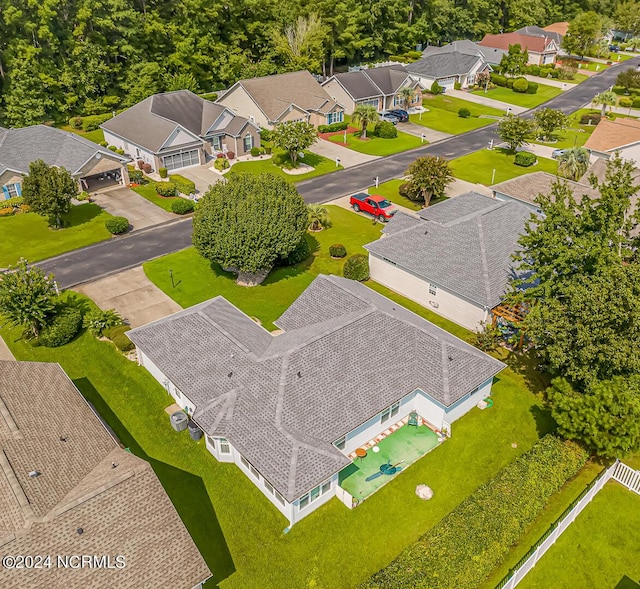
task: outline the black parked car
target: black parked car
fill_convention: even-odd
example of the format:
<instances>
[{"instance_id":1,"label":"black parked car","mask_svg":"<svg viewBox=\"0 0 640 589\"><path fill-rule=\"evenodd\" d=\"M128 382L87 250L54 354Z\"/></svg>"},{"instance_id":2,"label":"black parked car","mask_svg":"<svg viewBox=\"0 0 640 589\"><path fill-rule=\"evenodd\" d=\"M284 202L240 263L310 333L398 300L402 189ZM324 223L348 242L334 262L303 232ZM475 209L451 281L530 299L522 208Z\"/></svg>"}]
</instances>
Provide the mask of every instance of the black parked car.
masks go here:
<instances>
[{"instance_id":1,"label":"black parked car","mask_svg":"<svg viewBox=\"0 0 640 589\"><path fill-rule=\"evenodd\" d=\"M406 110L400 109L394 109L387 112L397 117L400 121L401 122L407 122L409 119L409 114Z\"/></svg>"}]
</instances>

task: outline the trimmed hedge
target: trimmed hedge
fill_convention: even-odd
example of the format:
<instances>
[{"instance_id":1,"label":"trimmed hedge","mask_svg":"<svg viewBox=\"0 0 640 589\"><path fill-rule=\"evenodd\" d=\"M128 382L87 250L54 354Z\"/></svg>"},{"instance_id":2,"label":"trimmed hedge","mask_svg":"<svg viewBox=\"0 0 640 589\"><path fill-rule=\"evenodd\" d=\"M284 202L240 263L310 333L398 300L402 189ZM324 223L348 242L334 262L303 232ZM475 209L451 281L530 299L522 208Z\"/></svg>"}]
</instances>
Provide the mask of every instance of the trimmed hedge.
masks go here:
<instances>
[{"instance_id":1,"label":"trimmed hedge","mask_svg":"<svg viewBox=\"0 0 640 589\"><path fill-rule=\"evenodd\" d=\"M530 94L536 94L538 90L539 86L538 83L529 81L528 84L527 93Z\"/></svg>"},{"instance_id":2,"label":"trimmed hedge","mask_svg":"<svg viewBox=\"0 0 640 589\"><path fill-rule=\"evenodd\" d=\"M537 156L533 153L521 151L516 154L514 161L515 165L523 167L529 167L535 164L537 160Z\"/></svg>"},{"instance_id":3,"label":"trimmed hedge","mask_svg":"<svg viewBox=\"0 0 640 589\"><path fill-rule=\"evenodd\" d=\"M217 158L214 162L214 168L217 170L221 171L229 168L230 167L230 163L229 162L226 158L222 157L223 158Z\"/></svg>"},{"instance_id":4,"label":"trimmed hedge","mask_svg":"<svg viewBox=\"0 0 640 589\"><path fill-rule=\"evenodd\" d=\"M167 178L168 174L168 171L166 167L160 167L158 171L160 177L163 179Z\"/></svg>"},{"instance_id":5,"label":"trimmed hedge","mask_svg":"<svg viewBox=\"0 0 640 589\"><path fill-rule=\"evenodd\" d=\"M585 125L597 125L600 121L602 117L600 113L587 113L582 115L580 119L580 124Z\"/></svg>"},{"instance_id":6,"label":"trimmed hedge","mask_svg":"<svg viewBox=\"0 0 640 589\"><path fill-rule=\"evenodd\" d=\"M439 85L437 81L434 81L431 86L430 88L430 92L434 95L436 95L440 94L443 90L443 88Z\"/></svg>"},{"instance_id":7,"label":"trimmed hedge","mask_svg":"<svg viewBox=\"0 0 640 589\"><path fill-rule=\"evenodd\" d=\"M7 208L7 209L11 208L18 207L23 204L23 197L14 197L4 200L0 200L0 209Z\"/></svg>"},{"instance_id":8,"label":"trimmed hedge","mask_svg":"<svg viewBox=\"0 0 640 589\"><path fill-rule=\"evenodd\" d=\"M82 121L81 126L83 131L87 132L92 131L98 129L101 124L106 121L112 118L112 113L108 113L106 114L96 115L81 117Z\"/></svg>"},{"instance_id":9,"label":"trimmed hedge","mask_svg":"<svg viewBox=\"0 0 640 589\"><path fill-rule=\"evenodd\" d=\"M170 181L166 182L156 182L154 185L156 191L158 195L165 197L172 197L177 195L177 187L175 183Z\"/></svg>"},{"instance_id":10,"label":"trimmed hedge","mask_svg":"<svg viewBox=\"0 0 640 589\"><path fill-rule=\"evenodd\" d=\"M250 153L252 157L258 157L260 154L260 148L256 146L255 146L251 148Z\"/></svg>"},{"instance_id":11,"label":"trimmed hedge","mask_svg":"<svg viewBox=\"0 0 640 589\"><path fill-rule=\"evenodd\" d=\"M177 174L173 174L169 176L170 183L172 182L180 193L188 195L195 193L196 189L195 183L187 178L181 175Z\"/></svg>"},{"instance_id":12,"label":"trimmed hedge","mask_svg":"<svg viewBox=\"0 0 640 589\"><path fill-rule=\"evenodd\" d=\"M331 257L336 258L344 258L347 252L345 246L342 244L334 244L329 247L329 252Z\"/></svg>"},{"instance_id":13,"label":"trimmed hedge","mask_svg":"<svg viewBox=\"0 0 640 589\"><path fill-rule=\"evenodd\" d=\"M526 93L528 88L529 83L528 82L525 78L519 78L513 81L513 91L519 93Z\"/></svg>"},{"instance_id":14,"label":"trimmed hedge","mask_svg":"<svg viewBox=\"0 0 640 589\"><path fill-rule=\"evenodd\" d=\"M350 279L360 281L368 280L370 272L369 267L368 257L361 254L356 254L349 257L345 263L343 270L344 277Z\"/></svg>"},{"instance_id":15,"label":"trimmed hedge","mask_svg":"<svg viewBox=\"0 0 640 589\"><path fill-rule=\"evenodd\" d=\"M338 123L333 123L329 125L318 125L318 133L324 133L335 132L345 130L348 128L348 123L344 122L336 122ZM269 140L264 137L264 131L261 134L261 139Z\"/></svg>"},{"instance_id":16,"label":"trimmed hedge","mask_svg":"<svg viewBox=\"0 0 640 589\"><path fill-rule=\"evenodd\" d=\"M466 118L470 117L471 113L469 109L465 107L463 107L458 110L458 116L462 118Z\"/></svg>"},{"instance_id":17,"label":"trimmed hedge","mask_svg":"<svg viewBox=\"0 0 640 589\"><path fill-rule=\"evenodd\" d=\"M74 307L67 306L61 308L52 319L52 321L41 330L38 340L39 344L43 346L52 348L61 346L72 340L79 331L82 324L82 316L81 311Z\"/></svg>"},{"instance_id":18,"label":"trimmed hedge","mask_svg":"<svg viewBox=\"0 0 640 589\"><path fill-rule=\"evenodd\" d=\"M195 206L193 201L184 199L185 198L179 198L171 203L171 208L172 212L178 214L182 215L187 214L193 212Z\"/></svg>"},{"instance_id":19,"label":"trimmed hedge","mask_svg":"<svg viewBox=\"0 0 640 589\"><path fill-rule=\"evenodd\" d=\"M105 336L108 332L107 336L121 352L126 352L131 350L134 348L134 344L131 341L126 334L131 328L126 325L113 328L107 332L105 332Z\"/></svg>"},{"instance_id":20,"label":"trimmed hedge","mask_svg":"<svg viewBox=\"0 0 640 589\"><path fill-rule=\"evenodd\" d=\"M393 139L397 137L398 133L396 128L391 122L385 121L380 121L375 124L374 131L374 135L380 138L387 139Z\"/></svg>"},{"instance_id":21,"label":"trimmed hedge","mask_svg":"<svg viewBox=\"0 0 640 589\"><path fill-rule=\"evenodd\" d=\"M506 87L507 85L507 81L506 77L503 76L498 74L492 73L490 75L490 81L497 86Z\"/></svg>"},{"instance_id":22,"label":"trimmed hedge","mask_svg":"<svg viewBox=\"0 0 640 589\"><path fill-rule=\"evenodd\" d=\"M114 235L118 235L126 232L129 228L129 222L127 218L119 216L115 216L105 221L105 227L110 233Z\"/></svg>"},{"instance_id":23,"label":"trimmed hedge","mask_svg":"<svg viewBox=\"0 0 640 589\"><path fill-rule=\"evenodd\" d=\"M210 92L208 93L200 94L199 96L204 99L207 100L215 102L218 98L218 94L215 92Z\"/></svg>"},{"instance_id":24,"label":"trimmed hedge","mask_svg":"<svg viewBox=\"0 0 640 589\"><path fill-rule=\"evenodd\" d=\"M407 548L390 564L361 585L359 589L394 589L400 587L411 587L415 589L441 589L454 587L458 589L475 589L480 586L489 573L505 559L511 548L545 507L552 495L556 492L584 466L588 458L587 452L575 443L562 441L555 436L546 435L532 449L505 467L492 479L480 487L415 543Z\"/></svg>"}]
</instances>

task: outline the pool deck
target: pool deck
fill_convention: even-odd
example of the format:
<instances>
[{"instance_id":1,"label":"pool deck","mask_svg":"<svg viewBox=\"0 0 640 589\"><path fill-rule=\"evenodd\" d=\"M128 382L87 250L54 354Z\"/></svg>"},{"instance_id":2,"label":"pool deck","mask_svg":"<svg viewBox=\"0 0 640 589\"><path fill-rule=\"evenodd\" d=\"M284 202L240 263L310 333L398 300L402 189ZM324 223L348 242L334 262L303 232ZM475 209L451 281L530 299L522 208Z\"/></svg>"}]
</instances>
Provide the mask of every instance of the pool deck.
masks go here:
<instances>
[{"instance_id":1,"label":"pool deck","mask_svg":"<svg viewBox=\"0 0 640 589\"><path fill-rule=\"evenodd\" d=\"M438 445L439 441L438 435L425 425L415 426L404 425L390 435L386 437L377 444L378 452L374 452L372 448L367 450L366 456L362 459L356 458L351 465L341 471L339 477L339 485L353 497L359 501L363 500L395 477L400 472L412 464ZM369 481L365 480L376 473L380 472L380 466L388 462L394 465L401 462L395 475L381 475Z\"/></svg>"}]
</instances>

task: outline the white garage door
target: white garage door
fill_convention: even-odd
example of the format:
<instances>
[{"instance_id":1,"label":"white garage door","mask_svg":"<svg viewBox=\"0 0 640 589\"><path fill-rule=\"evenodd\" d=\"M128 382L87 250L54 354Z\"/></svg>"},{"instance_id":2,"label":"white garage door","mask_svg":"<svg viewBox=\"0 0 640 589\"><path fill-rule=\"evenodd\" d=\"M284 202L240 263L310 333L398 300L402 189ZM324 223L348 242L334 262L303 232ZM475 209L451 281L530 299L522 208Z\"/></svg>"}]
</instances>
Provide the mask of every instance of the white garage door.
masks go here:
<instances>
[{"instance_id":1,"label":"white garage door","mask_svg":"<svg viewBox=\"0 0 640 589\"><path fill-rule=\"evenodd\" d=\"M164 167L168 170L172 170L188 166L199 164L199 153L197 149L167 156L163 156L163 161Z\"/></svg>"}]
</instances>

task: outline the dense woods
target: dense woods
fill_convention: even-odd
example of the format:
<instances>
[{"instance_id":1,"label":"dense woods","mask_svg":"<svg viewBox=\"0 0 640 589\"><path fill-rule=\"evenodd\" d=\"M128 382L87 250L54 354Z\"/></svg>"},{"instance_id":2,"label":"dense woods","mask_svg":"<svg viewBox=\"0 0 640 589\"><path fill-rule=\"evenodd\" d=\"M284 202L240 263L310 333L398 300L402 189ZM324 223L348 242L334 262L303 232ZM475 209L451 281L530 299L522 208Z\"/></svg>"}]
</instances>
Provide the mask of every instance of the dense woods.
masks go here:
<instances>
[{"instance_id":1,"label":"dense woods","mask_svg":"<svg viewBox=\"0 0 640 589\"><path fill-rule=\"evenodd\" d=\"M313 2L293 0L61 0L0 0L0 76L2 80L2 123L14 126L64 120L75 114L97 114L128 106L157 91L185 88L205 92L224 87L244 77L263 75L305 67L312 71L329 73L335 65L382 57L415 48L418 43L436 44L464 37L478 39L485 33L569 19L582 10L594 10L604 15L612 15L618 2L606 0L505 0L496 3L490 0L317 0Z\"/></svg>"}]
</instances>

